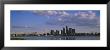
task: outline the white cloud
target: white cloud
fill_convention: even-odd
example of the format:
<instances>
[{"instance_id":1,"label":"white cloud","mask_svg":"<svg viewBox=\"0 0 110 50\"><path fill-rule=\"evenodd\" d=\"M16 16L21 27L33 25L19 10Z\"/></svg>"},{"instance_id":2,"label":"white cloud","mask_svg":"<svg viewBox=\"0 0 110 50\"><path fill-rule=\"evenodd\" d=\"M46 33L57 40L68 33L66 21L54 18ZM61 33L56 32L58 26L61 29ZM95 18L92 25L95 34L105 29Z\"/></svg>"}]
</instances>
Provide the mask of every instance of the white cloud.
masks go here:
<instances>
[{"instance_id":1,"label":"white cloud","mask_svg":"<svg viewBox=\"0 0 110 50\"><path fill-rule=\"evenodd\" d=\"M94 12L90 11L88 11L89 14L90 12L90 14Z\"/></svg>"},{"instance_id":2,"label":"white cloud","mask_svg":"<svg viewBox=\"0 0 110 50\"><path fill-rule=\"evenodd\" d=\"M70 14L67 12L63 10L35 10L37 11L34 10L33 12L38 14L41 15L49 17L47 18L52 17L71 17L75 16L80 18L81 19L90 19L91 20L96 18L96 13L92 11L87 11L85 12L81 11L71 14Z\"/></svg>"},{"instance_id":3,"label":"white cloud","mask_svg":"<svg viewBox=\"0 0 110 50\"><path fill-rule=\"evenodd\" d=\"M83 23L85 23L89 25L94 24L95 25L97 23L97 26L100 25L100 22L97 22L99 19L100 18L96 16L96 12L90 11L79 11L72 14L69 13L63 10L38 10L33 12L35 12L35 13L48 17L46 18L55 17L55 19L52 19L53 21L56 20L54 21L69 23L67 22L72 23L76 24L73 22L77 22L80 26L80 24L85 25ZM93 21L95 20L96 22ZM82 23L80 23L81 21ZM89 21L90 21L90 22L89 23ZM92 23L91 24L91 22L92 22Z\"/></svg>"},{"instance_id":4,"label":"white cloud","mask_svg":"<svg viewBox=\"0 0 110 50\"><path fill-rule=\"evenodd\" d=\"M59 15L60 14L61 16L62 12L63 11L57 11Z\"/></svg>"},{"instance_id":5,"label":"white cloud","mask_svg":"<svg viewBox=\"0 0 110 50\"><path fill-rule=\"evenodd\" d=\"M50 15L56 15L58 13L56 11L52 11L51 10L47 11L47 14Z\"/></svg>"},{"instance_id":6,"label":"white cloud","mask_svg":"<svg viewBox=\"0 0 110 50\"><path fill-rule=\"evenodd\" d=\"M79 12L74 13L74 16L76 16L80 18L81 19L90 19L91 20L96 18L96 13L92 11L84 12L79 11Z\"/></svg>"},{"instance_id":7,"label":"white cloud","mask_svg":"<svg viewBox=\"0 0 110 50\"><path fill-rule=\"evenodd\" d=\"M74 13L74 16L78 16L79 14L78 13Z\"/></svg>"},{"instance_id":8,"label":"white cloud","mask_svg":"<svg viewBox=\"0 0 110 50\"><path fill-rule=\"evenodd\" d=\"M68 16L69 14L67 12L63 11L62 14L63 15Z\"/></svg>"},{"instance_id":9,"label":"white cloud","mask_svg":"<svg viewBox=\"0 0 110 50\"><path fill-rule=\"evenodd\" d=\"M81 18L87 18L88 16L88 14L86 13L81 13L79 14Z\"/></svg>"},{"instance_id":10,"label":"white cloud","mask_svg":"<svg viewBox=\"0 0 110 50\"><path fill-rule=\"evenodd\" d=\"M64 11L58 10L35 10L37 11L34 10L33 12L41 15L48 16L52 16L52 15L58 17L66 17L70 15L70 14ZM58 15L59 16L57 16L57 15Z\"/></svg>"},{"instance_id":11,"label":"white cloud","mask_svg":"<svg viewBox=\"0 0 110 50\"><path fill-rule=\"evenodd\" d=\"M60 21L64 20L62 18L58 18L59 22Z\"/></svg>"},{"instance_id":12,"label":"white cloud","mask_svg":"<svg viewBox=\"0 0 110 50\"><path fill-rule=\"evenodd\" d=\"M91 13L89 16L90 19L94 19L96 17L96 13Z\"/></svg>"}]
</instances>

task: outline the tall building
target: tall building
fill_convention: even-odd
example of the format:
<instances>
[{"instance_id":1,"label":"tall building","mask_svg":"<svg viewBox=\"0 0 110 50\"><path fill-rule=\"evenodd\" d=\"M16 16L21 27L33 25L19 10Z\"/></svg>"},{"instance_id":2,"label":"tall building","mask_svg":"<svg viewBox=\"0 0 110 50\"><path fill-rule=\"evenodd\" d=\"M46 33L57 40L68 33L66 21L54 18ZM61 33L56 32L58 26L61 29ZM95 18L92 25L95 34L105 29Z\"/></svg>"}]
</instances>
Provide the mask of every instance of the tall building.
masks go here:
<instances>
[{"instance_id":1,"label":"tall building","mask_svg":"<svg viewBox=\"0 0 110 50\"><path fill-rule=\"evenodd\" d=\"M55 35L59 35L59 31L57 30L56 29Z\"/></svg>"},{"instance_id":2,"label":"tall building","mask_svg":"<svg viewBox=\"0 0 110 50\"><path fill-rule=\"evenodd\" d=\"M75 33L75 29L72 29L72 33Z\"/></svg>"},{"instance_id":3,"label":"tall building","mask_svg":"<svg viewBox=\"0 0 110 50\"><path fill-rule=\"evenodd\" d=\"M72 35L72 28L69 28L69 35Z\"/></svg>"},{"instance_id":4,"label":"tall building","mask_svg":"<svg viewBox=\"0 0 110 50\"><path fill-rule=\"evenodd\" d=\"M54 30L51 30L50 34L53 35L54 35Z\"/></svg>"},{"instance_id":5,"label":"tall building","mask_svg":"<svg viewBox=\"0 0 110 50\"><path fill-rule=\"evenodd\" d=\"M65 35L65 28L63 28L63 35Z\"/></svg>"},{"instance_id":6,"label":"tall building","mask_svg":"<svg viewBox=\"0 0 110 50\"><path fill-rule=\"evenodd\" d=\"M66 28L64 28L60 31L56 30L57 31L51 30L50 33L52 35L61 35L59 34L64 35L73 35L75 33L75 29L69 28L66 26Z\"/></svg>"},{"instance_id":7,"label":"tall building","mask_svg":"<svg viewBox=\"0 0 110 50\"><path fill-rule=\"evenodd\" d=\"M61 30L61 35L63 35L63 30Z\"/></svg>"},{"instance_id":8,"label":"tall building","mask_svg":"<svg viewBox=\"0 0 110 50\"><path fill-rule=\"evenodd\" d=\"M66 25L66 34L68 34L68 27Z\"/></svg>"}]
</instances>

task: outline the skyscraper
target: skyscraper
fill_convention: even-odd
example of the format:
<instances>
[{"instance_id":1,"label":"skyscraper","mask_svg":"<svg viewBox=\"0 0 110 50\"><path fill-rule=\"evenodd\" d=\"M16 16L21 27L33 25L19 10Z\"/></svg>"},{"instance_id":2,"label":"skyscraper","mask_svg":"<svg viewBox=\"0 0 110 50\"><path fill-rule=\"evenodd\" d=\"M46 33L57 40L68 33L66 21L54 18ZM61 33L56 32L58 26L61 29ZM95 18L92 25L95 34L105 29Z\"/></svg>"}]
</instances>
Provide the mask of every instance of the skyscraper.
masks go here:
<instances>
[{"instance_id":1,"label":"skyscraper","mask_svg":"<svg viewBox=\"0 0 110 50\"><path fill-rule=\"evenodd\" d=\"M73 35L75 33L75 29L69 28L66 26L66 28L64 28L60 31L56 30L57 31L51 30L50 34L53 35L61 35L59 34L64 35L68 35L66 36L70 35Z\"/></svg>"},{"instance_id":2,"label":"skyscraper","mask_svg":"<svg viewBox=\"0 0 110 50\"><path fill-rule=\"evenodd\" d=\"M63 28L63 35L65 35L65 28Z\"/></svg>"},{"instance_id":3,"label":"skyscraper","mask_svg":"<svg viewBox=\"0 0 110 50\"><path fill-rule=\"evenodd\" d=\"M54 35L54 30L51 30L50 34L53 35Z\"/></svg>"},{"instance_id":4,"label":"skyscraper","mask_svg":"<svg viewBox=\"0 0 110 50\"><path fill-rule=\"evenodd\" d=\"M68 34L68 27L66 25L66 34Z\"/></svg>"},{"instance_id":5,"label":"skyscraper","mask_svg":"<svg viewBox=\"0 0 110 50\"><path fill-rule=\"evenodd\" d=\"M75 33L75 29L72 29L72 33Z\"/></svg>"},{"instance_id":6,"label":"skyscraper","mask_svg":"<svg viewBox=\"0 0 110 50\"><path fill-rule=\"evenodd\" d=\"M63 35L63 30L61 30L61 35Z\"/></svg>"},{"instance_id":7,"label":"skyscraper","mask_svg":"<svg viewBox=\"0 0 110 50\"><path fill-rule=\"evenodd\" d=\"M55 35L59 35L59 31L57 30L56 29Z\"/></svg>"},{"instance_id":8,"label":"skyscraper","mask_svg":"<svg viewBox=\"0 0 110 50\"><path fill-rule=\"evenodd\" d=\"M69 28L69 35L72 35L72 28Z\"/></svg>"}]
</instances>

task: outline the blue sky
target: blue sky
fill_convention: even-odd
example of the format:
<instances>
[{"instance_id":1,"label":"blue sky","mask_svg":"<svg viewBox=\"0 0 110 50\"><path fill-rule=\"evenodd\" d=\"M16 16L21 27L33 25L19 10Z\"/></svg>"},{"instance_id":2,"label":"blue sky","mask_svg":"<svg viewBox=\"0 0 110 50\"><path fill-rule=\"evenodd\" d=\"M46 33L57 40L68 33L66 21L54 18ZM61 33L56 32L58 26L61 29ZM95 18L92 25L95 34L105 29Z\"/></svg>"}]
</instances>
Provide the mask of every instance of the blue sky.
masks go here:
<instances>
[{"instance_id":1,"label":"blue sky","mask_svg":"<svg viewBox=\"0 0 110 50\"><path fill-rule=\"evenodd\" d=\"M64 27L67 26L73 28L77 29L76 30L76 32L99 32L100 30L100 10L11 10L11 31L14 32L48 32L52 29L54 30L58 29L56 30L60 30Z\"/></svg>"}]
</instances>

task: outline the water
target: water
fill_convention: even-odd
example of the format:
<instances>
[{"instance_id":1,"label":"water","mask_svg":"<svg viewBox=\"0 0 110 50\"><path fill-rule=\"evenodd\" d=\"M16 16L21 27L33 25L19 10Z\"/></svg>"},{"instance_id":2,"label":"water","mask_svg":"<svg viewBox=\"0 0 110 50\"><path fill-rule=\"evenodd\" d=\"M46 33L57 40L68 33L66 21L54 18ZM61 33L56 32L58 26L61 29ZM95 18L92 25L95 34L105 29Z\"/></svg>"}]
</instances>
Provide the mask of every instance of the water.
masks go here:
<instances>
[{"instance_id":1,"label":"water","mask_svg":"<svg viewBox=\"0 0 110 50\"><path fill-rule=\"evenodd\" d=\"M100 36L32 36L30 37L13 37L16 38L21 38L27 40L100 40Z\"/></svg>"}]
</instances>

